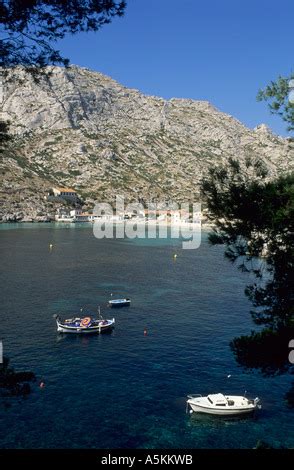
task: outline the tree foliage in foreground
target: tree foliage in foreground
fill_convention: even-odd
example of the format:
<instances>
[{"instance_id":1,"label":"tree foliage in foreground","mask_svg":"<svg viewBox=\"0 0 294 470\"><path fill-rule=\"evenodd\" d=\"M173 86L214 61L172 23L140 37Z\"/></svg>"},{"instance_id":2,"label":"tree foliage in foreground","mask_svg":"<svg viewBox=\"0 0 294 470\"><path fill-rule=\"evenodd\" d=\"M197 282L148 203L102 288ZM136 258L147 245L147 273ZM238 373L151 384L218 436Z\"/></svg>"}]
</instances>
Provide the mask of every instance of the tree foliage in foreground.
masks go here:
<instances>
[{"instance_id":1,"label":"tree foliage in foreground","mask_svg":"<svg viewBox=\"0 0 294 470\"><path fill-rule=\"evenodd\" d=\"M291 131L294 130L294 103L291 103L288 98L289 92L289 83L290 79L294 79L294 73L288 77L279 76L277 80L272 82L263 89L259 90L257 97L258 102L263 100L267 102L271 113L279 115L284 121L288 123L287 131Z\"/></svg>"},{"instance_id":2,"label":"tree foliage in foreground","mask_svg":"<svg viewBox=\"0 0 294 470\"><path fill-rule=\"evenodd\" d=\"M9 366L9 360L7 357L3 357L3 362L0 366L0 396L24 396L29 394L31 390L29 383L36 380L35 374L32 372L15 372L13 368Z\"/></svg>"},{"instance_id":3,"label":"tree foliage in foreground","mask_svg":"<svg viewBox=\"0 0 294 470\"><path fill-rule=\"evenodd\" d=\"M68 65L69 61L60 54L51 44L68 34L75 34L82 32L98 31L104 25L111 22L114 16L123 16L127 2L120 0L7 0L0 2L0 32L1 36L0 47L0 67L13 67L19 65L27 67L43 67L49 64L57 64Z\"/></svg>"},{"instance_id":4,"label":"tree foliage in foreground","mask_svg":"<svg viewBox=\"0 0 294 470\"><path fill-rule=\"evenodd\" d=\"M243 167L237 160L230 160L227 167L212 168L207 179L202 184L202 190L216 228L210 236L211 244L225 244L225 256L232 262L237 264L240 270L250 274L253 282L244 290L254 307L251 312L254 322L265 327L261 330L232 340L231 347L238 363L246 368L257 368L267 375L284 372L293 366L289 362L289 342L294 336L294 174L288 174L273 180L268 180L263 166L259 162L249 163Z\"/></svg>"},{"instance_id":5,"label":"tree foliage in foreground","mask_svg":"<svg viewBox=\"0 0 294 470\"><path fill-rule=\"evenodd\" d=\"M265 328L258 332L252 331L250 335L244 335L233 339L230 344L232 350L238 363L248 369L259 369L265 376L281 374L292 368L289 358L289 342L293 339L294 331L294 327L281 327L277 330L270 328ZM293 396L289 395L289 402L294 402Z\"/></svg>"},{"instance_id":6,"label":"tree foliage in foreground","mask_svg":"<svg viewBox=\"0 0 294 470\"><path fill-rule=\"evenodd\" d=\"M282 176L273 181L265 179L266 171L259 162L248 162L243 167L238 161L230 160L228 166L210 169L209 175L202 185L202 190L215 224L215 230L210 236L210 241L214 244L220 243L226 245L225 255L231 262L237 262L240 270L255 274L256 282L247 287L246 293L252 302L255 309L251 312L255 323L265 325L275 329L292 325L294 314L294 174Z\"/></svg>"}]
</instances>

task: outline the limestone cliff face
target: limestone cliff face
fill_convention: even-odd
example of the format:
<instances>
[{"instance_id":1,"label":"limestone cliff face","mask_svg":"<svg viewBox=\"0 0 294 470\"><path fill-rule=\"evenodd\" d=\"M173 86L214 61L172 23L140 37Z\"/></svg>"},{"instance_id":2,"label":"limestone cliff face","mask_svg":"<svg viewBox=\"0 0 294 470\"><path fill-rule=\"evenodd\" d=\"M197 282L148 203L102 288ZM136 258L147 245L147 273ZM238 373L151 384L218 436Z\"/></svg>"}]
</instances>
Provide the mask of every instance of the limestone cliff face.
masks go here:
<instances>
[{"instance_id":1,"label":"limestone cliff face","mask_svg":"<svg viewBox=\"0 0 294 470\"><path fill-rule=\"evenodd\" d=\"M1 161L1 182L2 216L18 211L18 218L35 217L29 207L33 205L37 213L48 212L44 199L45 190L53 185L73 186L89 205L95 200L112 201L116 194L124 195L128 200L159 198L164 199L168 198L181 202L197 198L199 180L211 165L227 161L230 156L243 160L248 156L263 157L272 174L293 168L294 146L289 140L273 135L264 124L252 131L230 116L219 111L208 102L183 99L166 100L156 97L143 95L139 91L125 88L113 80L99 73L74 66L68 69L57 67L47 67L51 74L37 83L21 67L13 70L4 84L3 117L10 120L15 138L13 148Z\"/></svg>"}]
</instances>

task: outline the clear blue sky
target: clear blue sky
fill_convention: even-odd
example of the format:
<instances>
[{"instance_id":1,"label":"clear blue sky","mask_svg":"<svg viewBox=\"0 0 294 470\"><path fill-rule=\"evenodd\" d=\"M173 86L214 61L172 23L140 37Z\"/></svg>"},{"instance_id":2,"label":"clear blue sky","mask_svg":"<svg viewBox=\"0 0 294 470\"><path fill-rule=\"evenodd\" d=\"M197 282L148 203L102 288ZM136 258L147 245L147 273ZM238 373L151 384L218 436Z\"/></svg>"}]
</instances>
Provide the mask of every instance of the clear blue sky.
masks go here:
<instances>
[{"instance_id":1,"label":"clear blue sky","mask_svg":"<svg viewBox=\"0 0 294 470\"><path fill-rule=\"evenodd\" d=\"M257 91L279 75L287 75L294 70L294 0L128 0L125 17L115 18L111 24L103 27L99 32L68 37L58 43L58 47L64 55L70 58L72 63L102 72L128 87L139 89L143 93L169 98L174 97L190 98L198 100L208 100L222 111L232 115L251 128L262 122L266 123L277 133L287 136L286 125L277 117L271 116L265 103L256 103Z\"/></svg>"}]
</instances>

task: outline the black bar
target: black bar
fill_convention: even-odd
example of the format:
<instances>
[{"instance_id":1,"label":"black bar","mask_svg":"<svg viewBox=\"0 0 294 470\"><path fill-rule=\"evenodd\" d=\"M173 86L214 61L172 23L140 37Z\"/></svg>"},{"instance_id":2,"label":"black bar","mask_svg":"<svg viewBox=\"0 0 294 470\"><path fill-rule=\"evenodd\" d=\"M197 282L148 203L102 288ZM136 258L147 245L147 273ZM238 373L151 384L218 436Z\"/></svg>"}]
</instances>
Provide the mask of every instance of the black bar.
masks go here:
<instances>
[{"instance_id":1,"label":"black bar","mask_svg":"<svg viewBox=\"0 0 294 470\"><path fill-rule=\"evenodd\" d=\"M11 467L11 465L37 464L39 469L44 465L62 465L63 463L67 465L73 464L82 466L88 465L87 470L90 468L112 468L117 469L118 467L137 469L144 465L154 468L161 466L171 467L176 466L199 469L211 464L231 466L242 465L259 464L264 466L268 460L271 465L280 465L287 459L293 458L293 450L285 449L263 449L241 450L216 450L212 449L208 450L196 449L169 449L165 450L161 449L96 449L86 450L72 449L74 450L57 449L15 450L6 449L8 450L0 450L0 468L4 469L4 462Z\"/></svg>"}]
</instances>

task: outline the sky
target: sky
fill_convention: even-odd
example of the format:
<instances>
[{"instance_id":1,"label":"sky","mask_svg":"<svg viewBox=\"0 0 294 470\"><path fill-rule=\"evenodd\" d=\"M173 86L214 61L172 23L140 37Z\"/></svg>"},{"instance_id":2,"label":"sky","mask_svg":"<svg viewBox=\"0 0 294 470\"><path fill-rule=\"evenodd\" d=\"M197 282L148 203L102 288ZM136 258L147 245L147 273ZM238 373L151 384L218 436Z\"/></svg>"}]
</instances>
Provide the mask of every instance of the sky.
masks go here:
<instances>
[{"instance_id":1,"label":"sky","mask_svg":"<svg viewBox=\"0 0 294 470\"><path fill-rule=\"evenodd\" d=\"M222 111L233 116L252 129L261 122L267 124L275 133L287 136L286 125L279 117L271 115L265 102L256 102L256 96L258 91L280 75L288 76L294 69L294 0L128 0L124 17L115 19L96 33L85 33L67 37L61 41L57 45L62 54L70 59L71 63L98 71L116 80L126 87L137 89L145 94L158 96L168 99L173 97L200 100L207 100Z\"/></svg>"}]
</instances>

